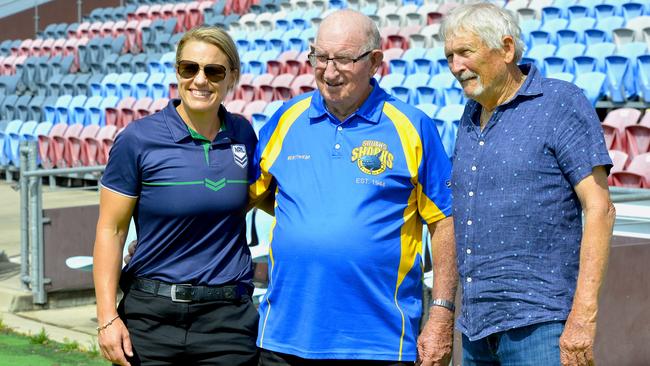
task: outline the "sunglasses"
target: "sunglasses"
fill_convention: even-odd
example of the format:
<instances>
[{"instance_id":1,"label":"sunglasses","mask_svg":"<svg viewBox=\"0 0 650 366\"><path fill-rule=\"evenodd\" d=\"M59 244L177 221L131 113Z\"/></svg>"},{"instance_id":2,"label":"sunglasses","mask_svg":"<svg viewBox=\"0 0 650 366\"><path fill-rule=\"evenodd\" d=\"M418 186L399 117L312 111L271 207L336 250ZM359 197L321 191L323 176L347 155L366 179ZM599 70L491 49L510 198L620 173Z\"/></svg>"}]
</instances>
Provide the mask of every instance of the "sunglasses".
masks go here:
<instances>
[{"instance_id":1,"label":"sunglasses","mask_svg":"<svg viewBox=\"0 0 650 366\"><path fill-rule=\"evenodd\" d=\"M226 67L222 65L218 64L208 64L202 67L202 68L207 79L212 82L215 83L223 81L226 75ZM177 63L177 69L178 73L181 77L185 79L189 79L195 77L198 73L201 67L198 63L192 61L182 60Z\"/></svg>"}]
</instances>

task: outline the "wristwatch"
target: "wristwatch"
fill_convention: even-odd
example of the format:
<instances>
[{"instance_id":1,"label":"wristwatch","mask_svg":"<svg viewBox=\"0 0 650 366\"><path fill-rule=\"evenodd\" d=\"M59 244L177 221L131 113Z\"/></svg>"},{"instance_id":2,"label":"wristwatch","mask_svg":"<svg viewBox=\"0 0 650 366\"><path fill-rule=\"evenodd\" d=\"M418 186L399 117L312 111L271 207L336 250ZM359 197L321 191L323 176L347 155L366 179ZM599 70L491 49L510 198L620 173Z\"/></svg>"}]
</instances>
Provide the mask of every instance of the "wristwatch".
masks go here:
<instances>
[{"instance_id":1,"label":"wristwatch","mask_svg":"<svg viewBox=\"0 0 650 366\"><path fill-rule=\"evenodd\" d=\"M437 298L438 299L433 299L431 302L431 306L439 306L447 309L451 311L451 312L455 312L455 304L451 301L443 299Z\"/></svg>"}]
</instances>

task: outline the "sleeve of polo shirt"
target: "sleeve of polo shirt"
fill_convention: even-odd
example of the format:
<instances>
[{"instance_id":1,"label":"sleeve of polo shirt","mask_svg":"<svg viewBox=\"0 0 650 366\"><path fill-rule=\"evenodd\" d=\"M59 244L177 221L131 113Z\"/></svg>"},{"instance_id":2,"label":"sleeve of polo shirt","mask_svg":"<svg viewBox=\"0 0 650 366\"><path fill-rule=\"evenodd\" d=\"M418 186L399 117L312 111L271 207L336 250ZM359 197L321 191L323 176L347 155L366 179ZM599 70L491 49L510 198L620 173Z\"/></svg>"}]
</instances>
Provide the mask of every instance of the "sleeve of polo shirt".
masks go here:
<instances>
[{"instance_id":1,"label":"sleeve of polo shirt","mask_svg":"<svg viewBox=\"0 0 650 366\"><path fill-rule=\"evenodd\" d=\"M557 161L562 172L566 175L573 187L592 173L592 169L597 166L605 166L608 172L612 165L606 146L600 122L595 110L581 91L576 91L564 108L560 108L559 113L560 118L556 132L555 144L554 148Z\"/></svg>"},{"instance_id":2,"label":"sleeve of polo shirt","mask_svg":"<svg viewBox=\"0 0 650 366\"><path fill-rule=\"evenodd\" d=\"M253 166L254 170L253 179L249 187L249 200L254 204L269 191L275 189L274 182L269 172L262 167L263 154L269 143L271 137L277 125L279 117L284 109L284 106L274 113L274 114L262 128L259 133L259 139L256 146L253 161Z\"/></svg>"},{"instance_id":3,"label":"sleeve of polo shirt","mask_svg":"<svg viewBox=\"0 0 650 366\"><path fill-rule=\"evenodd\" d=\"M451 215L452 211L451 186L451 164L449 158L446 154L435 124L432 120L426 118L422 120L421 136L423 152L422 159L418 172L418 185L417 189L418 199L418 207L420 215L428 224L432 223Z\"/></svg>"},{"instance_id":4,"label":"sleeve of polo shirt","mask_svg":"<svg viewBox=\"0 0 650 366\"><path fill-rule=\"evenodd\" d=\"M139 197L141 189L141 176L139 159L140 157L139 150L141 145L135 133L135 128L127 128L119 134L118 134L110 151L108 162L103 176L101 180L101 185L106 188L117 193L130 197Z\"/></svg>"}]
</instances>

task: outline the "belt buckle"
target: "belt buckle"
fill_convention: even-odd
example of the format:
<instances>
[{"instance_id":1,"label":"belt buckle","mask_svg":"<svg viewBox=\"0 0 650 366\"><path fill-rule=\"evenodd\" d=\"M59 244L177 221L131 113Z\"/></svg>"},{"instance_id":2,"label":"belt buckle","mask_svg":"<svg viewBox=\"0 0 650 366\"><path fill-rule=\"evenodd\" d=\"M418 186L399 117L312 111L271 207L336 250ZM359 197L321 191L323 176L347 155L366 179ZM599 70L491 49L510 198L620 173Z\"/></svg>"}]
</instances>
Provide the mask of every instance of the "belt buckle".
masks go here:
<instances>
[{"instance_id":1,"label":"belt buckle","mask_svg":"<svg viewBox=\"0 0 650 366\"><path fill-rule=\"evenodd\" d=\"M171 298L172 302L184 303L188 303L193 301L190 299L178 299L176 296L176 291L178 286L187 286L191 287L193 285L189 284L172 284L171 287Z\"/></svg>"}]
</instances>

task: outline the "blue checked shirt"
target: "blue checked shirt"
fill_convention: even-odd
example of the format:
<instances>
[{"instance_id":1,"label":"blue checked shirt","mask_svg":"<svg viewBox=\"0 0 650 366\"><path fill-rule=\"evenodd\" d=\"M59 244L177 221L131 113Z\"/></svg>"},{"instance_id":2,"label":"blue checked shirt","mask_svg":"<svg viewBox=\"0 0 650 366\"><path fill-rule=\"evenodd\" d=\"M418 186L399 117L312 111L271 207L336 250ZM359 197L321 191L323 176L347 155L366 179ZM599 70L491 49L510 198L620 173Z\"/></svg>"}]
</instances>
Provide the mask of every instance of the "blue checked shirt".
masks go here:
<instances>
[{"instance_id":1,"label":"blue checked shirt","mask_svg":"<svg viewBox=\"0 0 650 366\"><path fill-rule=\"evenodd\" d=\"M547 321L565 320L571 308L578 270L581 235L581 206L574 189L575 185L590 174L595 166L611 166L599 120L594 110L579 88L570 83L544 78L534 66L525 65L521 69L528 77L513 99L496 109L482 132L479 121L481 106L473 101L468 102L459 127L452 173L452 189L459 271L463 293L462 309L457 324L459 329L473 341L497 332Z\"/></svg>"}]
</instances>

